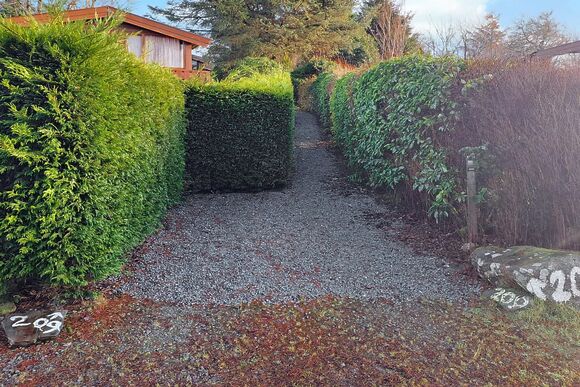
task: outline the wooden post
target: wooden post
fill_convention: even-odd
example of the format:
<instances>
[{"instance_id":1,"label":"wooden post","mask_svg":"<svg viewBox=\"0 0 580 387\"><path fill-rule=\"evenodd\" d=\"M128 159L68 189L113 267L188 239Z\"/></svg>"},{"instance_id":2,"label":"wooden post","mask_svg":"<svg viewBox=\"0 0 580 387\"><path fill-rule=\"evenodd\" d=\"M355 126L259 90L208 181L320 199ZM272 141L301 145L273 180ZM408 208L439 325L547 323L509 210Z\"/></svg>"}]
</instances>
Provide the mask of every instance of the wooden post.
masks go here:
<instances>
[{"instance_id":1,"label":"wooden post","mask_svg":"<svg viewBox=\"0 0 580 387\"><path fill-rule=\"evenodd\" d=\"M477 194L476 171L476 162L473 156L467 156L467 216L468 238L469 244L476 244L478 241L478 209L476 201Z\"/></svg>"},{"instance_id":2,"label":"wooden post","mask_svg":"<svg viewBox=\"0 0 580 387\"><path fill-rule=\"evenodd\" d=\"M192 44L186 43L184 43L184 48L183 46L184 54L184 69L189 72L193 71L192 70Z\"/></svg>"}]
</instances>

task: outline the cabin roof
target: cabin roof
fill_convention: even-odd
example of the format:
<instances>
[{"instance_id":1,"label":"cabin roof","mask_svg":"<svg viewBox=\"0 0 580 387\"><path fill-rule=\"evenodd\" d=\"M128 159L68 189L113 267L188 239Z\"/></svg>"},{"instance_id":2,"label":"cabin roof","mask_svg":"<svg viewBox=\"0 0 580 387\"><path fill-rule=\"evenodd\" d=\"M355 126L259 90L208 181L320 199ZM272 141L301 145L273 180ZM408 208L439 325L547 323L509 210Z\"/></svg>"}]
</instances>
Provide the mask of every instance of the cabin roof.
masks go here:
<instances>
[{"instance_id":1,"label":"cabin roof","mask_svg":"<svg viewBox=\"0 0 580 387\"><path fill-rule=\"evenodd\" d=\"M124 16L123 22L141 29L155 32L170 37L198 46L206 46L212 41L202 36L143 17L130 13L122 11L110 6L101 6L101 7L77 9L64 12L64 18L68 21L73 21L97 19L101 19L109 16L116 12L122 12ZM18 24L27 24L31 16L41 23L48 22L52 16L46 13L27 16L23 16L8 18L12 21Z\"/></svg>"},{"instance_id":2,"label":"cabin roof","mask_svg":"<svg viewBox=\"0 0 580 387\"><path fill-rule=\"evenodd\" d=\"M548 58L556 56L569 54L580 53L580 41L576 41L545 49L537 51L532 54L533 57L541 57Z\"/></svg>"},{"instance_id":3,"label":"cabin roof","mask_svg":"<svg viewBox=\"0 0 580 387\"><path fill-rule=\"evenodd\" d=\"M205 61L202 56L197 55L193 54L192 55L192 59L197 61L200 62L205 62Z\"/></svg>"}]
</instances>

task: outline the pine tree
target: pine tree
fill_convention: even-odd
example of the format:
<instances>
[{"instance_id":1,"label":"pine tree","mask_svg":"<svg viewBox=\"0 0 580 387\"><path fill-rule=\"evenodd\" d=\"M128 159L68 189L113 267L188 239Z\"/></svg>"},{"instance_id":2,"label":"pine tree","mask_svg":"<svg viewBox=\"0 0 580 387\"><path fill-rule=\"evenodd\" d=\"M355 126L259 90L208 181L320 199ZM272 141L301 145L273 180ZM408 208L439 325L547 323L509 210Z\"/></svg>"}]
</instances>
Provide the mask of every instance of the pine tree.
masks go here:
<instances>
[{"instance_id":1,"label":"pine tree","mask_svg":"<svg viewBox=\"0 0 580 387\"><path fill-rule=\"evenodd\" d=\"M283 62L295 63L302 59L314 56L331 56L353 44L353 38L362 27L355 22L352 14L353 0L170 0L166 8L151 7L154 14L163 16L171 22L179 23L190 31L209 35L214 41L207 54L216 64L223 64L248 56L263 56Z\"/></svg>"}]
</instances>

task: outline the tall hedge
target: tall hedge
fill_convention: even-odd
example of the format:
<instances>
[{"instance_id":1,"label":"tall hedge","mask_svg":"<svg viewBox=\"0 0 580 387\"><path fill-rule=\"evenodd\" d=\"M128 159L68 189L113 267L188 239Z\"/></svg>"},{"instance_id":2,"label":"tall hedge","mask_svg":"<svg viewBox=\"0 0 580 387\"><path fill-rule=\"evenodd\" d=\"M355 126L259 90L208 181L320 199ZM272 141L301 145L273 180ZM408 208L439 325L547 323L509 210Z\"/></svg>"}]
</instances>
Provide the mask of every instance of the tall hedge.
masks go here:
<instances>
[{"instance_id":1,"label":"tall hedge","mask_svg":"<svg viewBox=\"0 0 580 387\"><path fill-rule=\"evenodd\" d=\"M467 94L467 102L462 112L462 124L459 131L448 139L449 147L464 150L452 161L460 168L465 165L464 154L474 154L478 164L477 183L482 190L480 212L486 231L492 232L508 244L530 244L561 249L580 250L580 136L580 66L555 66L545 61L532 61L502 66L491 63L474 63L470 69L470 75L481 80L481 74L485 80Z\"/></svg>"},{"instance_id":2,"label":"tall hedge","mask_svg":"<svg viewBox=\"0 0 580 387\"><path fill-rule=\"evenodd\" d=\"M216 67L212 72L212 76L217 80L237 81L246 78L250 78L259 75L266 75L283 71L283 66L279 63L266 57L247 57L231 63Z\"/></svg>"},{"instance_id":3,"label":"tall hedge","mask_svg":"<svg viewBox=\"0 0 580 387\"><path fill-rule=\"evenodd\" d=\"M318 59L312 59L298 64L291 73L291 77L293 85L295 102L302 108L306 107L310 108L310 106L300 106L300 99L308 96L309 92L301 94L301 89L305 86L309 87L316 79L319 74L324 73L331 73L337 66L335 62L334 62L320 58ZM308 92L308 89L304 90Z\"/></svg>"},{"instance_id":4,"label":"tall hedge","mask_svg":"<svg viewBox=\"0 0 580 387\"><path fill-rule=\"evenodd\" d=\"M178 200L182 191L184 160L184 101L181 83L165 69L143 64L126 51L122 43L124 36L114 30L120 21L112 20L91 24L81 22L67 23L58 17L48 24L23 27L0 20L0 281L37 278L59 285L82 285L116 271L122 263L123 254L140 242L157 227L167 208Z\"/></svg>"},{"instance_id":5,"label":"tall hedge","mask_svg":"<svg viewBox=\"0 0 580 387\"><path fill-rule=\"evenodd\" d=\"M446 150L438 143L437 137L453 130L458 117L458 103L454 94L458 85L458 75L463 67L463 62L450 58L432 58L420 56L414 56L395 59L381 63L359 76L351 74L341 78L331 90L332 78L329 74L321 74L312 89L317 106L317 112L323 125L331 125L333 133L354 171L372 186L402 190L408 193L415 192L431 215L437 219L445 218L455 209L454 204L463 197L457 192L456 175L448 166Z\"/></svg>"},{"instance_id":6,"label":"tall hedge","mask_svg":"<svg viewBox=\"0 0 580 387\"><path fill-rule=\"evenodd\" d=\"M292 86L289 74L281 71L274 71L268 74L255 74L248 77L207 84L191 83L186 92L186 102L188 111L189 125L187 144L187 179L188 187L195 191L238 190L255 190L273 188L286 185L289 181L292 164L292 154L295 112L294 107Z\"/></svg>"},{"instance_id":7,"label":"tall hedge","mask_svg":"<svg viewBox=\"0 0 580 387\"><path fill-rule=\"evenodd\" d=\"M310 91L312 95L312 104L314 109L318 116L320 123L323 128L330 128L331 124L330 99L333 85L335 81L335 77L332 73L326 72L322 72L315 80L310 87Z\"/></svg>"},{"instance_id":8,"label":"tall hedge","mask_svg":"<svg viewBox=\"0 0 580 387\"><path fill-rule=\"evenodd\" d=\"M355 137L354 132L356 128L356 116L354 106L353 86L357 79L356 74L350 73L339 79L335 83L333 91L330 97L329 106L331 126L332 133L337 143L341 145L344 149L352 149L356 145L352 142Z\"/></svg>"}]
</instances>

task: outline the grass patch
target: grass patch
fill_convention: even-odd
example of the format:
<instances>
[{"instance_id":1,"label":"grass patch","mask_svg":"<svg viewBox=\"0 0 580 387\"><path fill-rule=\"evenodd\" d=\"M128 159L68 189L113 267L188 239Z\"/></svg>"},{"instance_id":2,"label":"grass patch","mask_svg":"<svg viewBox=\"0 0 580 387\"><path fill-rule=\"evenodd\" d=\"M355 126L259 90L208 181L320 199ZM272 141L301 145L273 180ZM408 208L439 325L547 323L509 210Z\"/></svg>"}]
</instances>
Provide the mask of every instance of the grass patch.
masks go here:
<instances>
[{"instance_id":1,"label":"grass patch","mask_svg":"<svg viewBox=\"0 0 580 387\"><path fill-rule=\"evenodd\" d=\"M531 307L509 315L514 322L523 324L528 329L537 334L544 336L548 339L562 338L569 342L580 345L580 312L571 306L546 302L539 300L535 300L534 305Z\"/></svg>"}]
</instances>

